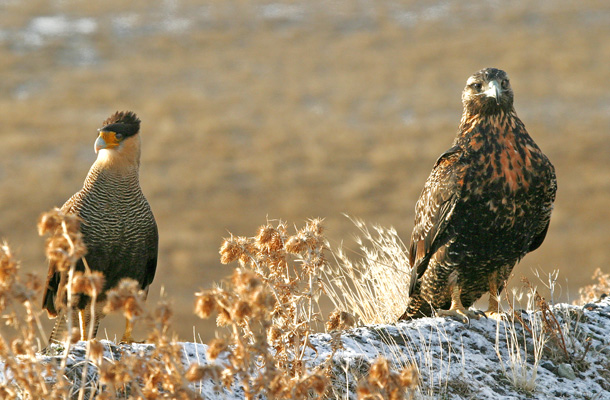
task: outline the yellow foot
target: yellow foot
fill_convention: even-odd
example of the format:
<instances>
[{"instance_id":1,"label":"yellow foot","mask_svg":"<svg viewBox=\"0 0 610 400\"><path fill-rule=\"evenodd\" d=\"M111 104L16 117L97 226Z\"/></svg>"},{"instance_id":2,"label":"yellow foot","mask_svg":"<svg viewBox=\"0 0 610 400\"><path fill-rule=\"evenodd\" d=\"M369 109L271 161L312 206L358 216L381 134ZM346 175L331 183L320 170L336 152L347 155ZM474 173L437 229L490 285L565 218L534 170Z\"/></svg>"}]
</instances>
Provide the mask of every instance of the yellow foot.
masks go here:
<instances>
[{"instance_id":1,"label":"yellow foot","mask_svg":"<svg viewBox=\"0 0 610 400\"><path fill-rule=\"evenodd\" d=\"M452 308L448 310L436 310L437 316L444 317L456 317L461 320L465 323L469 324L471 318L479 320L481 316L486 317L485 313L475 310L470 310L463 308Z\"/></svg>"},{"instance_id":2,"label":"yellow foot","mask_svg":"<svg viewBox=\"0 0 610 400\"><path fill-rule=\"evenodd\" d=\"M501 321L505 315L505 314L500 312L496 310L487 310L484 314L487 318L497 320L497 321Z\"/></svg>"},{"instance_id":3,"label":"yellow foot","mask_svg":"<svg viewBox=\"0 0 610 400\"><path fill-rule=\"evenodd\" d=\"M119 344L134 344L134 343L138 344L145 343L145 341L138 341L134 339L131 336L127 337L123 336L119 342Z\"/></svg>"}]
</instances>

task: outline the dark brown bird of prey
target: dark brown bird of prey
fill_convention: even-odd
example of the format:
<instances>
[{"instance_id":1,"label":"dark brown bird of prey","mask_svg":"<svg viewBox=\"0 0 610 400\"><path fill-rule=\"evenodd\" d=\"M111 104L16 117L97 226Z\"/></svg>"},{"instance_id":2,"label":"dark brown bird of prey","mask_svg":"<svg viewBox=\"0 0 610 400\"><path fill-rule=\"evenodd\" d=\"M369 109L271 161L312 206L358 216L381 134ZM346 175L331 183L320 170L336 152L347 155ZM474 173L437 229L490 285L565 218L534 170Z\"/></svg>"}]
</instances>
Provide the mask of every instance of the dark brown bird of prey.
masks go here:
<instances>
[{"instance_id":1,"label":"dark brown bird of prey","mask_svg":"<svg viewBox=\"0 0 610 400\"><path fill-rule=\"evenodd\" d=\"M507 74L500 69L486 68L469 77L462 94L464 109L458 132L452 147L437 160L416 205L415 225L411 237L409 258L413 269L408 306L401 319L431 316L435 309L439 315L456 316L466 320L481 314L467 309L486 292L490 292L489 308L485 315L498 317L498 297L517 262L529 252L536 250L542 243L547 233L557 187L554 167L527 132L523 123L518 117L513 106L513 93Z\"/></svg>"},{"instance_id":2,"label":"dark brown bird of prey","mask_svg":"<svg viewBox=\"0 0 610 400\"><path fill-rule=\"evenodd\" d=\"M86 263L91 270L103 272L104 286L102 292L97 298L93 319L95 336L103 314L102 310L106 299L106 292L114 287L124 278L134 279L145 292L153 280L156 271L158 247L158 234L156 222L150 207L140 188L139 179L140 151L140 121L133 112L116 112L104 122L94 146L97 157L85 180L83 188L71 197L61 208L64 213L77 215L81 220L81 230L87 250ZM67 324L66 295L67 271L61 271L51 261L42 305L51 317L58 317L49 342L60 342ZM82 294L74 305L73 316L74 326L80 326L82 341L86 338L91 317L90 304L91 298ZM128 319L122 341L128 342L133 341L131 337L132 325ZM75 269L82 272L85 268L83 261L79 261Z\"/></svg>"}]
</instances>

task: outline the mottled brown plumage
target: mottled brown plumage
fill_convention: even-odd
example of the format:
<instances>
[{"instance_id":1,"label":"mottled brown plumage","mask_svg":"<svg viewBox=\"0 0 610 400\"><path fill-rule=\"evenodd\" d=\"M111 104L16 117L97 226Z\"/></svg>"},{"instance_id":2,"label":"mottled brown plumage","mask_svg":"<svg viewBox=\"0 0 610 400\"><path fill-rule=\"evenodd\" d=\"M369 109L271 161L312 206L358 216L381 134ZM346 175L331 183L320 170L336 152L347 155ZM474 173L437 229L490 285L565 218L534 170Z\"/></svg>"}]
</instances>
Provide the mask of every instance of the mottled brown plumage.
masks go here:
<instances>
[{"instance_id":1,"label":"mottled brown plumage","mask_svg":"<svg viewBox=\"0 0 610 400\"><path fill-rule=\"evenodd\" d=\"M411 283L409 304L401 319L432 315L434 309L441 309L440 315L476 316L466 309L487 292L491 292L488 315L498 315L497 296L502 290L515 264L529 252L538 248L546 237L556 191L556 181L554 167L529 135L513 108L513 93L506 72L493 68L486 68L469 77L462 95L464 110L458 133L451 148L438 158L416 205L415 225L412 233L409 256L414 275Z\"/></svg>"},{"instance_id":2,"label":"mottled brown plumage","mask_svg":"<svg viewBox=\"0 0 610 400\"><path fill-rule=\"evenodd\" d=\"M136 279L142 289L147 291L155 275L157 261L158 237L156 222L149 205L141 190L139 183L140 141L140 121L133 112L116 112L104 122L95 144L96 159L85 180L83 188L62 205L62 212L76 215L82 220L81 227L84 242L87 248L86 261L90 269L103 272L105 282L102 292L97 299L94 334L103 315L101 311L106 297L106 292L114 287L124 278ZM58 317L49 342L60 341L66 326L66 271L60 271L51 261L45 291L43 295L43 306L51 317ZM81 321L81 339L87 338L87 325L91 319L89 304L91 300L87 295L75 295L74 325L78 327L78 317ZM123 340L131 341L131 325L128 321ZM84 265L81 260L76 266L76 271L84 271Z\"/></svg>"}]
</instances>

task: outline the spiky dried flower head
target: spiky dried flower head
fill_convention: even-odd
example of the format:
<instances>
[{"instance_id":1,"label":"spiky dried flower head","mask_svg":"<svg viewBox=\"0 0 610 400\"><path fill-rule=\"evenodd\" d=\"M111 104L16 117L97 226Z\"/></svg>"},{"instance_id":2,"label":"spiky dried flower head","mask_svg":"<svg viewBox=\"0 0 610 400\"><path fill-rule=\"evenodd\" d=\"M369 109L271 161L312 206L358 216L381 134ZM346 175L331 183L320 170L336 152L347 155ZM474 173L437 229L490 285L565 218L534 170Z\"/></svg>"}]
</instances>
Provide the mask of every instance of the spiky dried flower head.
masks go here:
<instances>
[{"instance_id":1,"label":"spiky dried flower head","mask_svg":"<svg viewBox=\"0 0 610 400\"><path fill-rule=\"evenodd\" d=\"M307 239L304 234L298 234L290 237L287 241L285 247L287 252L294 254L299 254L307 249Z\"/></svg>"},{"instance_id":2,"label":"spiky dried flower head","mask_svg":"<svg viewBox=\"0 0 610 400\"><path fill-rule=\"evenodd\" d=\"M224 308L222 308L218 310L218 315L216 320L217 326L226 326L232 323L233 321L229 312L229 311Z\"/></svg>"},{"instance_id":3,"label":"spiky dried flower head","mask_svg":"<svg viewBox=\"0 0 610 400\"><path fill-rule=\"evenodd\" d=\"M0 247L0 285L7 287L10 287L16 276L18 268L18 264L12 257L11 251L9 247L5 242Z\"/></svg>"},{"instance_id":4,"label":"spiky dried flower head","mask_svg":"<svg viewBox=\"0 0 610 400\"><path fill-rule=\"evenodd\" d=\"M267 340L273 345L277 345L280 340L281 340L282 336L282 330L275 325L271 325L268 330L267 333Z\"/></svg>"},{"instance_id":5,"label":"spiky dried flower head","mask_svg":"<svg viewBox=\"0 0 610 400\"><path fill-rule=\"evenodd\" d=\"M165 301L160 301L155 310L155 319L160 323L165 326L169 325L170 320L173 315L173 311L171 306L169 302Z\"/></svg>"},{"instance_id":6,"label":"spiky dried flower head","mask_svg":"<svg viewBox=\"0 0 610 400\"><path fill-rule=\"evenodd\" d=\"M228 345L225 339L219 338L214 338L208 345L208 349L206 353L208 360L214 361L220 354L228 348Z\"/></svg>"},{"instance_id":7,"label":"spiky dried flower head","mask_svg":"<svg viewBox=\"0 0 610 400\"><path fill-rule=\"evenodd\" d=\"M402 369L399 376L399 380L400 384L403 388L411 390L416 388L418 384L418 375L417 368L414 364L409 364Z\"/></svg>"},{"instance_id":8,"label":"spiky dried flower head","mask_svg":"<svg viewBox=\"0 0 610 400\"><path fill-rule=\"evenodd\" d=\"M238 300L238 301L234 303L231 312L231 316L234 321L239 322L243 321L247 317L251 316L252 312L252 308L248 302L242 300Z\"/></svg>"},{"instance_id":9,"label":"spiky dried flower head","mask_svg":"<svg viewBox=\"0 0 610 400\"><path fill-rule=\"evenodd\" d=\"M11 343L11 347L12 351L15 355L22 355L26 354L26 350L25 345L23 340L19 338L15 338Z\"/></svg>"},{"instance_id":10,"label":"spiky dried flower head","mask_svg":"<svg viewBox=\"0 0 610 400\"><path fill-rule=\"evenodd\" d=\"M248 269L242 268L236 268L232 275L231 281L237 293L241 295L246 296L250 294L255 290L262 286L262 281L259 275L252 271Z\"/></svg>"},{"instance_id":11,"label":"spiky dried flower head","mask_svg":"<svg viewBox=\"0 0 610 400\"><path fill-rule=\"evenodd\" d=\"M351 314L345 311L338 310L334 310L330 315L326 325L327 331L343 330L351 328L355 325L355 317Z\"/></svg>"},{"instance_id":12,"label":"spiky dried flower head","mask_svg":"<svg viewBox=\"0 0 610 400\"><path fill-rule=\"evenodd\" d=\"M278 252L282 250L284 246L284 239L286 236L286 232L285 227L280 221L280 223L277 229L269 224L264 225L260 227L256 236L255 239L256 246L265 254L269 254L274 252Z\"/></svg>"},{"instance_id":13,"label":"spiky dried flower head","mask_svg":"<svg viewBox=\"0 0 610 400\"><path fill-rule=\"evenodd\" d=\"M199 317L203 319L209 318L212 313L216 310L217 302L214 293L211 291L207 290L205 291L201 291L196 293L195 306L195 314Z\"/></svg>"},{"instance_id":14,"label":"spiky dried flower head","mask_svg":"<svg viewBox=\"0 0 610 400\"><path fill-rule=\"evenodd\" d=\"M103 356L104 352L104 348L102 343L93 337L89 342L91 359L92 358L93 359L101 360Z\"/></svg>"},{"instance_id":15,"label":"spiky dried flower head","mask_svg":"<svg viewBox=\"0 0 610 400\"><path fill-rule=\"evenodd\" d=\"M385 357L379 357L371 366L368 377L369 383L382 387L386 386L390 377L390 367L388 361Z\"/></svg>"},{"instance_id":16,"label":"spiky dried flower head","mask_svg":"<svg viewBox=\"0 0 610 400\"><path fill-rule=\"evenodd\" d=\"M39 235L51 234L46 243L46 255L48 259L55 267L58 271L64 271L68 269L86 254L87 250L80 229L80 219L76 216L72 214L67 214L56 208L48 212L42 214L39 220L38 227Z\"/></svg>"},{"instance_id":17,"label":"spiky dried flower head","mask_svg":"<svg viewBox=\"0 0 610 400\"><path fill-rule=\"evenodd\" d=\"M185 378L190 382L194 382L203 379L203 378L205 374L205 368L197 363L192 363L189 367L185 374Z\"/></svg>"},{"instance_id":18,"label":"spiky dried flower head","mask_svg":"<svg viewBox=\"0 0 610 400\"><path fill-rule=\"evenodd\" d=\"M227 368L222 371L221 376L221 382L223 386L227 389L229 389L233 386L234 378L234 374L232 370L228 368Z\"/></svg>"},{"instance_id":19,"label":"spiky dried flower head","mask_svg":"<svg viewBox=\"0 0 610 400\"><path fill-rule=\"evenodd\" d=\"M104 284L105 279L103 273L99 271L93 271L89 273L84 273L78 270L74 275L72 282L72 290L74 294L82 293L92 297L99 295L102 291Z\"/></svg>"},{"instance_id":20,"label":"spiky dried flower head","mask_svg":"<svg viewBox=\"0 0 610 400\"><path fill-rule=\"evenodd\" d=\"M107 314L122 309L125 317L130 320L133 320L141 315L144 311L144 307L145 293L141 289L138 282L130 278L126 278L121 280L117 286L106 293L107 300L103 310L103 312Z\"/></svg>"},{"instance_id":21,"label":"spiky dried flower head","mask_svg":"<svg viewBox=\"0 0 610 400\"><path fill-rule=\"evenodd\" d=\"M328 385L328 380L325 376L317 374L313 374L308 376L304 379L299 382L296 386L295 391L296 396L300 398L307 398L309 393L313 390L319 397L325 392Z\"/></svg>"},{"instance_id":22,"label":"spiky dried flower head","mask_svg":"<svg viewBox=\"0 0 610 400\"><path fill-rule=\"evenodd\" d=\"M251 260L252 255L257 251L253 243L253 239L244 237L236 237L231 234L231 237L224 240L219 252L221 255L221 263L226 264L238 260L243 264L244 264Z\"/></svg>"},{"instance_id":23,"label":"spiky dried flower head","mask_svg":"<svg viewBox=\"0 0 610 400\"><path fill-rule=\"evenodd\" d=\"M70 343L73 344L77 343L78 341L82 340L82 337L80 329L76 327L75 327L71 329L70 334Z\"/></svg>"},{"instance_id":24,"label":"spiky dried flower head","mask_svg":"<svg viewBox=\"0 0 610 400\"><path fill-rule=\"evenodd\" d=\"M320 236L324 234L325 229L323 225L323 219L321 218L313 218L315 219L310 219L307 223L305 229L309 231L317 236Z\"/></svg>"}]
</instances>

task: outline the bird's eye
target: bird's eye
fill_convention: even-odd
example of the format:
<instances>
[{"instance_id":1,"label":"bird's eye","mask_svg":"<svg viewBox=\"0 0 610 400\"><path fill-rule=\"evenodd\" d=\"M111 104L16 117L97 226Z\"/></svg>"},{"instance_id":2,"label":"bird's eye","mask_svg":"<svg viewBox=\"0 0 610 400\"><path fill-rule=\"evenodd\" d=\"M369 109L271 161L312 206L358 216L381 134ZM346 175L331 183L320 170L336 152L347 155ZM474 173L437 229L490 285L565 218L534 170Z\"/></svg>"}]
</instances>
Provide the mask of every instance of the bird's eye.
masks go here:
<instances>
[{"instance_id":1,"label":"bird's eye","mask_svg":"<svg viewBox=\"0 0 610 400\"><path fill-rule=\"evenodd\" d=\"M118 141L119 140L123 139L123 134L119 133L115 133L115 137Z\"/></svg>"},{"instance_id":2,"label":"bird's eye","mask_svg":"<svg viewBox=\"0 0 610 400\"><path fill-rule=\"evenodd\" d=\"M504 89L508 88L509 84L509 80L508 79L504 79L503 81L502 79L501 85L503 89Z\"/></svg>"},{"instance_id":3,"label":"bird's eye","mask_svg":"<svg viewBox=\"0 0 610 400\"><path fill-rule=\"evenodd\" d=\"M482 87L481 83L474 83L470 85L472 86L471 87L476 91L480 91Z\"/></svg>"}]
</instances>

